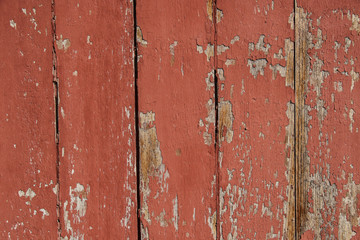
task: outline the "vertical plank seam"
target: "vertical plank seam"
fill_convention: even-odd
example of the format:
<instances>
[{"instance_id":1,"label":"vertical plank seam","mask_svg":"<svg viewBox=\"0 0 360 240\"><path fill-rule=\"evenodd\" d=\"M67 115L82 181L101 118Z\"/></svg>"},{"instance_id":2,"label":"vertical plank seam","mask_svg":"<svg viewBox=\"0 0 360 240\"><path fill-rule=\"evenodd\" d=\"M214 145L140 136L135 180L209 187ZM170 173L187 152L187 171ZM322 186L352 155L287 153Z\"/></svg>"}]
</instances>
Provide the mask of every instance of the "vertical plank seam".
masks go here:
<instances>
[{"instance_id":1,"label":"vertical plank seam","mask_svg":"<svg viewBox=\"0 0 360 240\"><path fill-rule=\"evenodd\" d=\"M216 185L216 239L219 239L220 227L220 200L219 196L220 192L220 180L219 163L218 159L219 143L219 139L218 118L219 118L218 113L218 87L217 64L217 0L213 0L213 8L212 15L213 25L214 31L213 29L214 39L214 62L213 66L214 80L214 91L215 113L215 138L214 145L215 151Z\"/></svg>"},{"instance_id":2,"label":"vertical plank seam","mask_svg":"<svg viewBox=\"0 0 360 240\"><path fill-rule=\"evenodd\" d=\"M52 65L53 85L54 89L55 121L55 133L56 155L56 189L57 187L56 196L56 202L57 224L57 231L58 239L61 239L61 223L60 218L61 214L60 207L61 209L60 190L60 153L59 144L60 140L59 125L59 80L57 72L57 56L55 44L56 44L56 23L55 4L55 0L51 0L51 10L52 44Z\"/></svg>"},{"instance_id":3,"label":"vertical plank seam","mask_svg":"<svg viewBox=\"0 0 360 240\"><path fill-rule=\"evenodd\" d=\"M297 42L296 33L297 26L296 22L296 18L297 14L296 13L296 9L297 5L296 0L294 0L293 2L294 20L293 18L294 26L294 64L293 68L294 74L294 80L293 78L294 84L294 110L293 114L294 122L294 129L293 127L294 135L294 146L292 146L294 149L294 161L296 161L297 161L297 150L296 152L297 137L296 133L297 133L296 129L297 129L296 124L297 120L296 116L297 110L297 101L296 88L297 90L296 81L297 76L296 73L296 59L297 61L296 54L297 54L296 47L296 40ZM297 188L297 163L295 162L294 165L294 196L294 206L288 206L290 207L294 207L294 231L294 239L297 240Z\"/></svg>"},{"instance_id":4,"label":"vertical plank seam","mask_svg":"<svg viewBox=\"0 0 360 240\"><path fill-rule=\"evenodd\" d=\"M137 198L136 202L137 206L136 205L137 211L137 232L138 240L142 239L141 234L141 207L140 184L140 162L139 127L139 114L138 91L138 54L138 48L136 35L137 33L137 27L136 4L136 0L133 0L133 47L134 55L133 53L134 74L135 102L135 114L134 112L135 121L136 149L136 186L137 192L136 194Z\"/></svg>"},{"instance_id":5,"label":"vertical plank seam","mask_svg":"<svg viewBox=\"0 0 360 240\"><path fill-rule=\"evenodd\" d=\"M295 150L296 154L295 157L296 173L295 177L296 181L295 192L296 209L295 213L296 219L296 239L300 239L307 221L307 192L307 156L306 143L307 139L306 134L307 134L306 125L306 107L305 103L308 72L307 68L308 64L307 59L307 44L308 40L306 34L307 22L305 12L304 14L300 7L299 9L296 2L295 9L295 39L296 59L296 64L297 66L295 78L295 124Z\"/></svg>"}]
</instances>

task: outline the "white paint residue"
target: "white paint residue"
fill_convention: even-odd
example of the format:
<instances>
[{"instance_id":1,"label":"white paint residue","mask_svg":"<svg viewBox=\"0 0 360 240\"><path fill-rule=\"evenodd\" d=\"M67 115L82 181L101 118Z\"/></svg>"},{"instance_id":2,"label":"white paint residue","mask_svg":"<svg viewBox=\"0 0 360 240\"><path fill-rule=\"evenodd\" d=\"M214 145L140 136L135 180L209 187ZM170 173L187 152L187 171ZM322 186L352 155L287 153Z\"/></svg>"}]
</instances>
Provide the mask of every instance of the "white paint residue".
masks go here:
<instances>
[{"instance_id":1,"label":"white paint residue","mask_svg":"<svg viewBox=\"0 0 360 240\"><path fill-rule=\"evenodd\" d=\"M31 201L36 195L36 193L35 192L30 189L32 188L27 188L29 189L25 192L21 190L18 191L19 198L20 197L30 198Z\"/></svg>"},{"instance_id":2,"label":"white paint residue","mask_svg":"<svg viewBox=\"0 0 360 240\"><path fill-rule=\"evenodd\" d=\"M93 44L90 39L90 36L87 36L87 44L92 45Z\"/></svg>"},{"instance_id":3,"label":"white paint residue","mask_svg":"<svg viewBox=\"0 0 360 240\"><path fill-rule=\"evenodd\" d=\"M209 207L209 216L207 220L208 226L210 227L212 235L214 240L216 239L216 210L211 216L211 210Z\"/></svg>"},{"instance_id":4,"label":"white paint residue","mask_svg":"<svg viewBox=\"0 0 360 240\"><path fill-rule=\"evenodd\" d=\"M352 109L350 109L349 114L349 118L351 122L349 126L349 130L352 132L353 132L353 128L354 118L353 118L355 111Z\"/></svg>"},{"instance_id":5,"label":"white paint residue","mask_svg":"<svg viewBox=\"0 0 360 240\"><path fill-rule=\"evenodd\" d=\"M225 62L225 64L226 66L235 65L235 61L236 63L235 59L227 59Z\"/></svg>"},{"instance_id":6,"label":"white paint residue","mask_svg":"<svg viewBox=\"0 0 360 240\"><path fill-rule=\"evenodd\" d=\"M178 198L177 195L175 199L173 199L172 203L173 201L173 218L172 220L174 224L175 230L178 231L178 223L179 219L178 206Z\"/></svg>"},{"instance_id":7,"label":"white paint residue","mask_svg":"<svg viewBox=\"0 0 360 240\"><path fill-rule=\"evenodd\" d=\"M224 45L218 45L217 48L217 55L221 55L221 54L229 49L229 47Z\"/></svg>"},{"instance_id":8,"label":"white paint residue","mask_svg":"<svg viewBox=\"0 0 360 240\"><path fill-rule=\"evenodd\" d=\"M203 53L203 49L202 46L197 45L197 50L201 55Z\"/></svg>"},{"instance_id":9,"label":"white paint residue","mask_svg":"<svg viewBox=\"0 0 360 240\"><path fill-rule=\"evenodd\" d=\"M130 117L130 111L125 105L125 110L126 116L129 120Z\"/></svg>"},{"instance_id":10,"label":"white paint residue","mask_svg":"<svg viewBox=\"0 0 360 240\"><path fill-rule=\"evenodd\" d=\"M65 228L68 234L71 230L71 234L73 231L71 225L71 223L69 219L69 214L67 210L65 209L67 209L68 201L65 201L63 207L64 205L64 218Z\"/></svg>"},{"instance_id":11,"label":"white paint residue","mask_svg":"<svg viewBox=\"0 0 360 240\"><path fill-rule=\"evenodd\" d=\"M254 76L255 80L260 72L260 75L264 76L264 68L266 67L267 61L266 59L260 59L254 60L248 59L248 64L246 65L250 67L250 73Z\"/></svg>"},{"instance_id":12,"label":"white paint residue","mask_svg":"<svg viewBox=\"0 0 360 240\"><path fill-rule=\"evenodd\" d=\"M84 239L84 235L78 231L74 232L71 223L75 223L79 224L81 222L81 218L85 216L86 213L88 196L90 192L90 187L88 184L86 190L82 184L77 183L75 189L70 186L69 193L70 199L70 203L67 201L64 202L63 209L64 209L63 216L66 232L70 234L70 238L66 237L63 239L80 239Z\"/></svg>"},{"instance_id":13,"label":"white paint residue","mask_svg":"<svg viewBox=\"0 0 360 240\"><path fill-rule=\"evenodd\" d=\"M173 44L170 44L169 49L170 49L170 53L173 57L175 55L174 48L175 50L175 46L177 46L178 42L176 41L175 40Z\"/></svg>"},{"instance_id":14,"label":"white paint residue","mask_svg":"<svg viewBox=\"0 0 360 240\"><path fill-rule=\"evenodd\" d=\"M46 210L42 208L43 209L38 210L43 213L42 218L43 219L46 217L44 216L49 216L49 212Z\"/></svg>"},{"instance_id":15,"label":"white paint residue","mask_svg":"<svg viewBox=\"0 0 360 240\"><path fill-rule=\"evenodd\" d=\"M79 223L80 222L80 218L85 216L87 207L87 196L90 191L90 187L89 184L85 192L85 190L84 186L78 183L77 184L76 186L73 190L70 185L70 189L69 193L71 201L70 202L70 209L71 211L75 210L76 211L75 218L78 222Z\"/></svg>"},{"instance_id":16,"label":"white paint residue","mask_svg":"<svg viewBox=\"0 0 360 240\"><path fill-rule=\"evenodd\" d=\"M58 184L56 184L54 188L52 188L53 193L56 195L58 194Z\"/></svg>"},{"instance_id":17,"label":"white paint residue","mask_svg":"<svg viewBox=\"0 0 360 240\"><path fill-rule=\"evenodd\" d=\"M75 143L73 147L77 152L79 149Z\"/></svg>"},{"instance_id":18,"label":"white paint residue","mask_svg":"<svg viewBox=\"0 0 360 240\"><path fill-rule=\"evenodd\" d=\"M65 118L65 115L63 107L61 107L61 114L62 118Z\"/></svg>"},{"instance_id":19,"label":"white paint residue","mask_svg":"<svg viewBox=\"0 0 360 240\"><path fill-rule=\"evenodd\" d=\"M128 228L130 228L130 226L128 226L129 221L130 223L131 211L132 207L133 209L134 204L131 198L130 197L126 197L126 203L127 203L126 207L126 211L125 215L121 220L121 222L120 220L122 226L124 227L124 226Z\"/></svg>"},{"instance_id":20,"label":"white paint residue","mask_svg":"<svg viewBox=\"0 0 360 240\"><path fill-rule=\"evenodd\" d=\"M31 17L30 21L34 26L34 30L36 30L37 29L37 25L36 21L34 17Z\"/></svg>"},{"instance_id":21,"label":"white paint residue","mask_svg":"<svg viewBox=\"0 0 360 240\"><path fill-rule=\"evenodd\" d=\"M236 35L230 42L232 45L236 42L240 40L240 37Z\"/></svg>"},{"instance_id":22,"label":"white paint residue","mask_svg":"<svg viewBox=\"0 0 360 240\"><path fill-rule=\"evenodd\" d=\"M10 26L15 29L16 29L16 22L15 24L14 20L10 20Z\"/></svg>"},{"instance_id":23,"label":"white paint residue","mask_svg":"<svg viewBox=\"0 0 360 240\"><path fill-rule=\"evenodd\" d=\"M56 42L58 49L62 50L63 49L66 53L67 49L71 46L71 43L69 39L63 39L62 35L60 35L60 39L56 41Z\"/></svg>"}]
</instances>

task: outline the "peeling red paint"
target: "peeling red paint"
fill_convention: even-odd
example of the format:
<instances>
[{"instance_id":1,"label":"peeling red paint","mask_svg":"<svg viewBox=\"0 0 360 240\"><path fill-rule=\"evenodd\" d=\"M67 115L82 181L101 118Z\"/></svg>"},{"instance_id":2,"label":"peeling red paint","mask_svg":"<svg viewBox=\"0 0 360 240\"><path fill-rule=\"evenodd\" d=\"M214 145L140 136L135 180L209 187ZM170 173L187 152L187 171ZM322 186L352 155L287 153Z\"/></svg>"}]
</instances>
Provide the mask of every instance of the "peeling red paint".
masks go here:
<instances>
[{"instance_id":1,"label":"peeling red paint","mask_svg":"<svg viewBox=\"0 0 360 240\"><path fill-rule=\"evenodd\" d=\"M133 57L133 6L131 2L124 0L92 3L87 1L72 2L68 1L56 1L55 11L56 17L56 39L63 42L57 45L59 88L60 169L61 237L98 238L104 238L133 239L137 237L136 169L135 94Z\"/></svg>"},{"instance_id":2,"label":"peeling red paint","mask_svg":"<svg viewBox=\"0 0 360 240\"><path fill-rule=\"evenodd\" d=\"M359 1L326 1L321 4L303 0L298 2L298 6L306 14L307 38L308 43L306 51L309 64L306 79L305 101L308 111L306 152L308 157L307 164L307 182L304 186L307 194L307 203L306 222L302 222L301 234L312 234L314 238L345 239L357 239L359 229L358 214L358 186L360 182L359 171L360 167L358 159L360 138L358 129L360 125L358 120L360 88L357 81L360 69L358 59L359 53L359 36L356 30Z\"/></svg>"},{"instance_id":3,"label":"peeling red paint","mask_svg":"<svg viewBox=\"0 0 360 240\"><path fill-rule=\"evenodd\" d=\"M141 189L141 222L143 239L161 239L171 236L175 239L213 239L211 218L216 210L216 186L212 187L211 183L215 174L215 153L214 148L215 134L214 81L212 74L213 68L213 25L207 14L207 1L137 1L137 24L142 33L142 39L146 40L146 46L138 39L139 52L138 75L140 121L151 112L155 117L148 130L156 128L156 139L159 143L162 167L157 164L151 165L145 163L158 161L150 160L150 156L155 156L160 154L148 155L153 151L158 151L156 145L146 144L146 140L151 138L140 134L141 146L148 149L141 149L140 173L147 173L142 175L142 182L148 182L148 187ZM140 133L144 130L144 126L140 126ZM202 24L192 24L194 21Z\"/></svg>"},{"instance_id":4,"label":"peeling red paint","mask_svg":"<svg viewBox=\"0 0 360 240\"><path fill-rule=\"evenodd\" d=\"M54 90L52 80L52 47L51 24L51 1L1 1L0 6L0 80L0 147L1 159L0 182L0 233L1 239L33 239L43 235L54 239L57 235L56 196L52 191L56 183L56 160Z\"/></svg>"},{"instance_id":5,"label":"peeling red paint","mask_svg":"<svg viewBox=\"0 0 360 240\"><path fill-rule=\"evenodd\" d=\"M0 114L0 151L2 155L2 168L0 172L0 234L2 238L120 239L269 239L357 239L360 228L359 204L360 182L358 154L359 136L360 69L359 64L360 4L357 0L343 1L325 0L320 2L305 0L226 1L220 0L184 1L177 0L88 2L83 0L76 2L51 0L53 1L0 2L0 28L3 34L0 38L1 103Z\"/></svg>"},{"instance_id":6,"label":"peeling red paint","mask_svg":"<svg viewBox=\"0 0 360 240\"><path fill-rule=\"evenodd\" d=\"M218 45L226 45L230 48L222 53L218 52L218 68L223 69L224 80L219 82L219 99L231 102L233 115L232 126L233 136L231 141L220 141L220 198L219 239L238 239L242 238L257 239L268 239L277 238L292 239L286 233L291 226L288 226L289 211L292 207L289 203L289 182L290 168L286 145L286 127L290 121L286 114L289 103L294 102L294 91L286 82L294 81L291 70L288 75L285 67L291 67L292 72L293 55L286 51L288 41L294 41L294 31L288 21L293 9L293 3L289 1L264 1L258 2L238 1L217 1L217 7L223 11L223 18L217 25L217 37ZM273 66L282 66L285 70L276 74ZM220 137L223 128L221 125L222 111L219 110ZM294 223L290 218L289 225Z\"/></svg>"}]
</instances>

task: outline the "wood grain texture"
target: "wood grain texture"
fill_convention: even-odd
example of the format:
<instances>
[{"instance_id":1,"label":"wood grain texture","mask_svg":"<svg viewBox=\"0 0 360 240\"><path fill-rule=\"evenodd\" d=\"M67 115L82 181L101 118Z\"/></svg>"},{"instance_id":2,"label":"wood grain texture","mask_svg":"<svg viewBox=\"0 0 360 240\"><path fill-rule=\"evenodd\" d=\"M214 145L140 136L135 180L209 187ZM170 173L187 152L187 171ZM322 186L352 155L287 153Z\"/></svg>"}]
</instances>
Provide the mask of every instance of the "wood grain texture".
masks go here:
<instances>
[{"instance_id":1,"label":"wood grain texture","mask_svg":"<svg viewBox=\"0 0 360 240\"><path fill-rule=\"evenodd\" d=\"M229 1L217 0L217 7L221 12L222 18L217 25L217 44L216 48L219 97L218 125L219 133L220 200L219 239L294 239L295 214L294 209L294 99L294 41L293 2L280 0L270 1Z\"/></svg>"},{"instance_id":2,"label":"wood grain texture","mask_svg":"<svg viewBox=\"0 0 360 240\"><path fill-rule=\"evenodd\" d=\"M169 237L176 239L216 239L216 168L214 143L215 137L214 55L213 42L214 35L213 20L213 8L212 1L190 1L170 0L152 1L138 0L137 5L137 41L139 49L138 54L139 120L140 147L141 201L141 223L142 239L165 239Z\"/></svg>"},{"instance_id":3,"label":"wood grain texture","mask_svg":"<svg viewBox=\"0 0 360 240\"><path fill-rule=\"evenodd\" d=\"M53 192L56 182L55 114L54 93L52 78L52 47L51 24L51 1L0 1L0 8L0 107L0 148L1 158L0 181L0 239L35 239L42 235L56 240L57 230L56 196Z\"/></svg>"},{"instance_id":4,"label":"wood grain texture","mask_svg":"<svg viewBox=\"0 0 360 240\"><path fill-rule=\"evenodd\" d=\"M295 76L295 95L296 93L295 102L295 150L296 188L295 204L296 212L296 234L298 239L304 223L306 219L307 207L306 201L307 197L306 188L307 190L308 168L308 154L306 150L307 134L306 124L308 120L307 113L308 109L306 108L305 101L306 96L305 92L306 87L306 78L308 74L309 59L306 57L308 45L307 37L307 30L308 24L305 14L301 8L295 8L295 27L296 25L295 34L295 63L296 63L295 67L296 71Z\"/></svg>"},{"instance_id":5,"label":"wood grain texture","mask_svg":"<svg viewBox=\"0 0 360 240\"><path fill-rule=\"evenodd\" d=\"M133 239L137 237L136 192L135 93L134 87L133 42L134 36L133 15L133 6L131 1L98 1L94 2L84 1L56 1L56 51L58 61L59 95L60 168L61 234L63 238L96 239Z\"/></svg>"},{"instance_id":6,"label":"wood grain texture","mask_svg":"<svg viewBox=\"0 0 360 240\"><path fill-rule=\"evenodd\" d=\"M360 188L359 163L358 159L360 138L359 133L359 90L359 64L358 60L359 52L359 1L327 1L317 2L302 0L297 2L296 17L296 70L297 74L296 79L297 115L296 124L297 130L296 134L297 168L297 239L357 239L359 228L358 192Z\"/></svg>"}]
</instances>

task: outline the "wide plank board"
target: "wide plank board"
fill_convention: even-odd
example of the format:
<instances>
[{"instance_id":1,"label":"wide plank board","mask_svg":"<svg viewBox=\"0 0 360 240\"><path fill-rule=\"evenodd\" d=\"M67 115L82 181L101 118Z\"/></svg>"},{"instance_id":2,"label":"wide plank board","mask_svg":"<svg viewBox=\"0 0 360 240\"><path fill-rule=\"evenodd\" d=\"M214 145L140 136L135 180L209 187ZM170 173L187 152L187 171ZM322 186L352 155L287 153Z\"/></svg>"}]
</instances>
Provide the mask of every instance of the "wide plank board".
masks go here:
<instances>
[{"instance_id":1,"label":"wide plank board","mask_svg":"<svg viewBox=\"0 0 360 240\"><path fill-rule=\"evenodd\" d=\"M297 4L295 20L296 30L296 89L297 102L296 123L296 149L298 153L296 206L297 218L297 239L359 239L359 223L360 164L359 160L360 152L360 136L359 132L360 124L360 87L359 83L360 25L359 17L360 11L360 2L355 0L347 1L338 1L330 0L318 2L307 0L298 0Z\"/></svg>"},{"instance_id":2,"label":"wide plank board","mask_svg":"<svg viewBox=\"0 0 360 240\"><path fill-rule=\"evenodd\" d=\"M0 1L0 120L0 152L1 156L0 183L0 239L35 239L41 236L47 236L51 239L56 239L58 228L57 220L56 167L55 116L55 109L53 79L52 71L53 65L53 57L52 52L53 44L51 20L52 16L51 1L38 0L40 1Z\"/></svg>"},{"instance_id":3,"label":"wide plank board","mask_svg":"<svg viewBox=\"0 0 360 240\"><path fill-rule=\"evenodd\" d=\"M216 239L216 172L215 149L215 106L213 41L214 37L213 8L212 1L200 1L162 0L158 1L138 0L136 9L137 25L138 65L140 162L140 180L141 231L142 239L187 239Z\"/></svg>"},{"instance_id":4,"label":"wide plank board","mask_svg":"<svg viewBox=\"0 0 360 240\"><path fill-rule=\"evenodd\" d=\"M294 54L294 23L293 2L288 0L244 1L233 1L217 0L217 8L221 17L216 25L217 39L216 47L218 86L218 134L219 154L218 158L220 179L219 184L219 216L218 225L219 239L293 239L294 231L294 153L293 149L294 113L294 70L293 66Z\"/></svg>"},{"instance_id":5,"label":"wide plank board","mask_svg":"<svg viewBox=\"0 0 360 240\"><path fill-rule=\"evenodd\" d=\"M56 21L56 54L58 62L57 71L59 86L59 138L60 160L60 193L61 209L60 213L62 237L85 239L135 239L137 235L137 222L136 153L135 108L135 85L133 55L134 24L133 19L133 2L124 0L118 1L98 1L94 2L81 0L76 2L72 1L56 1L55 9Z\"/></svg>"}]
</instances>

